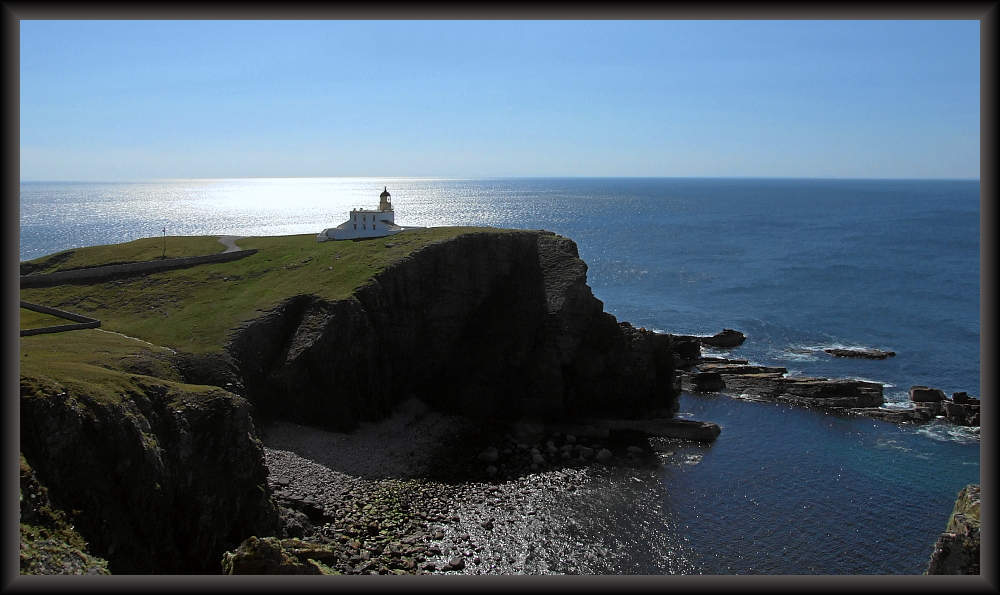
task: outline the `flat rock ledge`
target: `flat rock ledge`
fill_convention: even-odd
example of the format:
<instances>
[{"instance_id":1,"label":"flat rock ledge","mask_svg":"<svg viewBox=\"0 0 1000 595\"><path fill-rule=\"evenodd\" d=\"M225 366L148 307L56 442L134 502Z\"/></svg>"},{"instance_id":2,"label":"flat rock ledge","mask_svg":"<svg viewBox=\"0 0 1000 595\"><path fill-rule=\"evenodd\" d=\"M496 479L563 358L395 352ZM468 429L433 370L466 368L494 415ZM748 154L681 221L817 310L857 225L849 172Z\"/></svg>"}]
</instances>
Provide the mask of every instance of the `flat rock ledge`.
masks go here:
<instances>
[{"instance_id":1,"label":"flat rock ledge","mask_svg":"<svg viewBox=\"0 0 1000 595\"><path fill-rule=\"evenodd\" d=\"M711 336L685 335L674 335L675 339L694 340L701 344L715 348L726 349L733 348L741 345L745 342L746 338L742 332L732 329L727 328Z\"/></svg>"},{"instance_id":2,"label":"flat rock ledge","mask_svg":"<svg viewBox=\"0 0 1000 595\"><path fill-rule=\"evenodd\" d=\"M723 392L754 400L780 401L803 406L838 410L895 423L928 422L937 419L943 419L957 425L978 427L980 423L980 399L963 392L954 393L951 400L939 389L916 385L910 389L911 408L902 409L884 409L883 386L879 383L850 379L837 379L806 377L786 377L787 369L782 367L751 365L747 360L703 357L679 373L682 390L698 393L711 392Z\"/></svg>"},{"instance_id":3,"label":"flat rock ledge","mask_svg":"<svg viewBox=\"0 0 1000 595\"><path fill-rule=\"evenodd\" d=\"M822 350L826 353L835 357L873 359L880 360L895 356L895 352L871 348L858 349L830 348Z\"/></svg>"}]
</instances>

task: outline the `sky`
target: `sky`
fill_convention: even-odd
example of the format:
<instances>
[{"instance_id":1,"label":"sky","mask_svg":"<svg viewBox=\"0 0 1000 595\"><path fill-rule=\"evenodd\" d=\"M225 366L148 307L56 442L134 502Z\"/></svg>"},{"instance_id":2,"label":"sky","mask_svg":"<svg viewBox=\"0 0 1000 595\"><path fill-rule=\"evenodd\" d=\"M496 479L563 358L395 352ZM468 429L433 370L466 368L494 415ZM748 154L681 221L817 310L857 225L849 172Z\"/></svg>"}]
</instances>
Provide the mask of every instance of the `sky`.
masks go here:
<instances>
[{"instance_id":1,"label":"sky","mask_svg":"<svg viewBox=\"0 0 1000 595\"><path fill-rule=\"evenodd\" d=\"M975 20L895 21L160 21L20 21L20 180L114 181L183 178L379 176L432 177L589 176L904 178L980 178L980 22Z\"/></svg>"}]
</instances>

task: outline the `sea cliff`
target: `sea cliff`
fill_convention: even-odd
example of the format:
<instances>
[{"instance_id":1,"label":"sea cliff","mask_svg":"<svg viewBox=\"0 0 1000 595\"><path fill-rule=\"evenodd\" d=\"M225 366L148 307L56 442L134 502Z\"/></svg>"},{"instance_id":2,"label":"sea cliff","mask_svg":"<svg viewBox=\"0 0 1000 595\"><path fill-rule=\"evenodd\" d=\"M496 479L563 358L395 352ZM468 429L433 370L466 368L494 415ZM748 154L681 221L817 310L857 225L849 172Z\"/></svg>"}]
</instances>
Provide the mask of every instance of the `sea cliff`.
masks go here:
<instances>
[{"instance_id":1,"label":"sea cliff","mask_svg":"<svg viewBox=\"0 0 1000 595\"><path fill-rule=\"evenodd\" d=\"M193 281L176 270L143 277L28 290L28 298L66 309L82 309L105 320L102 329L150 329L148 336L126 337L92 329L21 338L20 447L33 481L86 543L74 542L81 559L104 558L111 573L216 573L223 555L250 536L273 536L280 527L257 429L262 420L284 420L340 431L385 418L396 404L415 396L436 409L502 425L526 418L550 422L597 418L634 419L671 416L678 393L672 337L632 327L607 313L586 284L586 268L573 241L544 231L467 232L429 243L372 274L341 299L284 285L285 296L232 328L222 350L187 351L142 342L171 334L198 307L225 311L227 298L220 288L216 302L203 299L229 279L260 278L270 271L300 269L298 262L275 267L266 250L238 262L206 264L207 277ZM314 246L324 271L335 273L338 241ZM386 251L409 240L402 234L380 242ZM155 326L139 320L132 312L161 317Z\"/></svg>"},{"instance_id":2,"label":"sea cliff","mask_svg":"<svg viewBox=\"0 0 1000 595\"><path fill-rule=\"evenodd\" d=\"M226 351L236 364L248 398L264 417L306 423L334 430L351 430L360 422L382 419L395 404L413 394L436 408L477 418L513 419L530 416L551 420L582 416L636 417L656 413L669 416L677 402L671 336L634 328L608 314L586 284L586 267L573 240L539 232L465 233L445 242L430 244L379 273L347 299L334 301L310 295L292 295L277 307L244 324L233 333Z\"/></svg>"}]
</instances>

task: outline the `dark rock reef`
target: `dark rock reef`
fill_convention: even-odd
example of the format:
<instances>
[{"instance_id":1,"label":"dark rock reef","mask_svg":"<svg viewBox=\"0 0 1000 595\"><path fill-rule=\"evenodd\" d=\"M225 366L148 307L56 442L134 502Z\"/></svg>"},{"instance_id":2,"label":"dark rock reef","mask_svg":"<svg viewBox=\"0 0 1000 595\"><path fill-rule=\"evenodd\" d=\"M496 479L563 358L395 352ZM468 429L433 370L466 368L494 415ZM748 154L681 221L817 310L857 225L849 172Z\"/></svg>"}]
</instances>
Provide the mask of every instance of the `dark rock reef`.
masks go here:
<instances>
[{"instance_id":1,"label":"dark rock reef","mask_svg":"<svg viewBox=\"0 0 1000 595\"><path fill-rule=\"evenodd\" d=\"M924 574L969 575L980 575L980 485L971 483L959 493L946 529L937 540L927 570Z\"/></svg>"},{"instance_id":2,"label":"dark rock reef","mask_svg":"<svg viewBox=\"0 0 1000 595\"><path fill-rule=\"evenodd\" d=\"M919 385L913 386L910 391L911 408L901 409L884 409L883 386L879 383L850 379L836 379L805 377L786 377L787 369L783 367L751 365L747 360L700 356L700 342L686 344L674 337L673 348L679 359L678 377L684 390L695 392L727 392L753 399L780 401L803 406L839 410L896 423L925 422L941 418L957 425L978 427L980 423L980 399L958 391L949 400L942 390ZM693 341L697 337L686 337Z\"/></svg>"},{"instance_id":3,"label":"dark rock reef","mask_svg":"<svg viewBox=\"0 0 1000 595\"><path fill-rule=\"evenodd\" d=\"M727 328L722 331L711 336L677 335L675 337L681 340L689 340L697 341L699 344L722 349L728 349L742 345L745 341L746 337L742 332Z\"/></svg>"},{"instance_id":4,"label":"dark rock reef","mask_svg":"<svg viewBox=\"0 0 1000 595\"><path fill-rule=\"evenodd\" d=\"M724 390L762 399L782 401L805 406L843 409L880 407L884 402L881 384L856 380L803 377L786 377L787 368L751 365L745 360L721 360L717 358L705 361L683 373L682 387L697 392L715 392Z\"/></svg>"},{"instance_id":5,"label":"dark rock reef","mask_svg":"<svg viewBox=\"0 0 1000 595\"><path fill-rule=\"evenodd\" d=\"M512 420L527 416L550 420L579 416L623 418L672 414L676 401L672 336L637 329L607 313L586 284L586 268L573 241L547 232L471 233L425 247L385 270L346 300L330 301L307 295L296 296L234 331L227 352L238 365L246 394L263 417L303 423L331 430L350 431L360 422L382 419L395 404L413 395L439 409L481 419Z\"/></svg>"},{"instance_id":6,"label":"dark rock reef","mask_svg":"<svg viewBox=\"0 0 1000 595\"><path fill-rule=\"evenodd\" d=\"M826 348L824 352L835 357L852 358L875 359L881 360L895 355L895 352L876 349L856 349Z\"/></svg>"}]
</instances>

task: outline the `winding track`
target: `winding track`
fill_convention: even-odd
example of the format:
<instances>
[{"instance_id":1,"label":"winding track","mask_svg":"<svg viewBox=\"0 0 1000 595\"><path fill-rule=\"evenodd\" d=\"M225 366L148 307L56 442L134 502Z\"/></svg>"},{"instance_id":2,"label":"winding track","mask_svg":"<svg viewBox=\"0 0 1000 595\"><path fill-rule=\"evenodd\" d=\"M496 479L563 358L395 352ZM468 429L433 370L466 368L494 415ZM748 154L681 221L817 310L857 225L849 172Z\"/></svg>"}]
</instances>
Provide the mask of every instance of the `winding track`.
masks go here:
<instances>
[{"instance_id":1,"label":"winding track","mask_svg":"<svg viewBox=\"0 0 1000 595\"><path fill-rule=\"evenodd\" d=\"M243 250L236 245L235 241L243 238L246 236L221 236L218 241L227 247L226 248L223 253L238 251Z\"/></svg>"}]
</instances>

